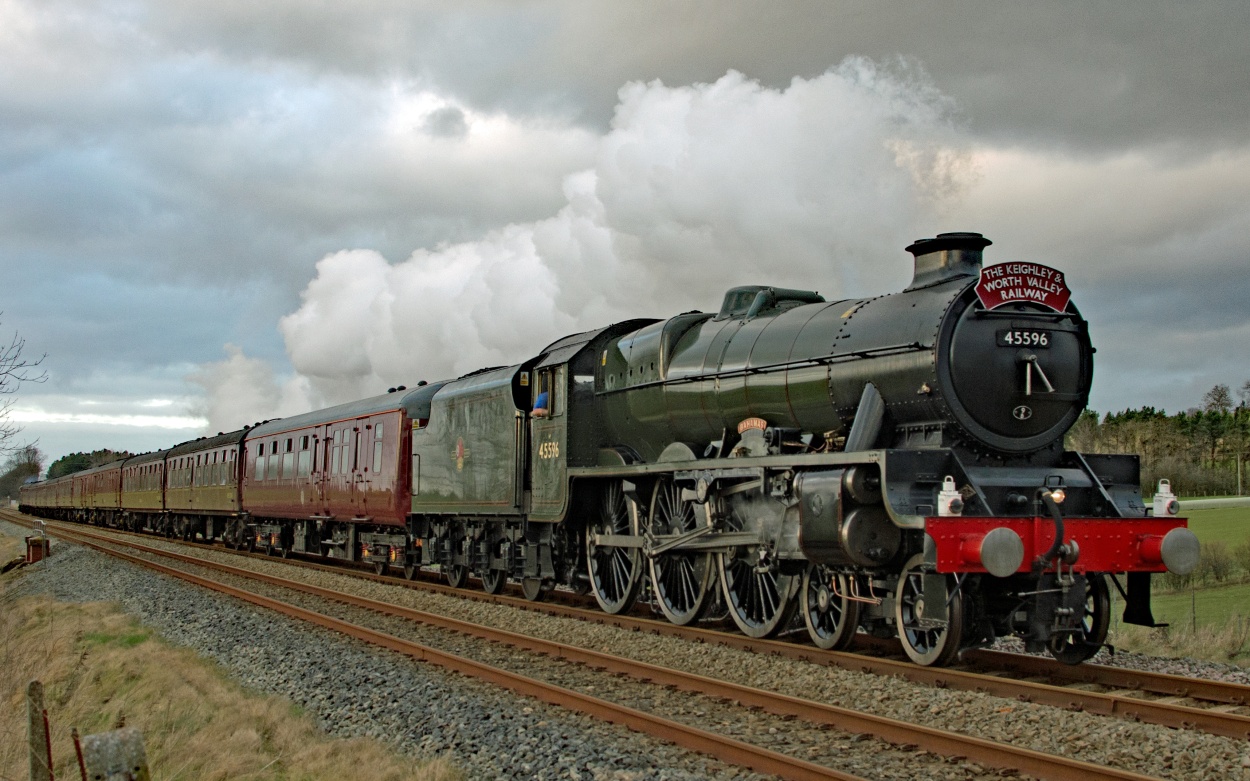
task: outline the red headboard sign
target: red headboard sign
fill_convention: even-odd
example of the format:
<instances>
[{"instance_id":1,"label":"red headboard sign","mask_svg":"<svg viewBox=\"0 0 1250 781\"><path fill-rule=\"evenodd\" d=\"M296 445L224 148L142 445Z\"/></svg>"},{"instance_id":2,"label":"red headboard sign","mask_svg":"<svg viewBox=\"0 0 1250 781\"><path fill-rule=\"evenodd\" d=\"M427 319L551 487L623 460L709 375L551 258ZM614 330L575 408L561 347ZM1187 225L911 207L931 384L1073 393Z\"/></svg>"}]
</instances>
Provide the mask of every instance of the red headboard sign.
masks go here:
<instances>
[{"instance_id":1,"label":"red headboard sign","mask_svg":"<svg viewBox=\"0 0 1250 781\"><path fill-rule=\"evenodd\" d=\"M1039 264L1007 262L982 268L976 288L976 292L982 304L989 309L1013 303L1032 303L1041 305L1058 312L1063 312L1067 307L1071 295L1062 272Z\"/></svg>"}]
</instances>

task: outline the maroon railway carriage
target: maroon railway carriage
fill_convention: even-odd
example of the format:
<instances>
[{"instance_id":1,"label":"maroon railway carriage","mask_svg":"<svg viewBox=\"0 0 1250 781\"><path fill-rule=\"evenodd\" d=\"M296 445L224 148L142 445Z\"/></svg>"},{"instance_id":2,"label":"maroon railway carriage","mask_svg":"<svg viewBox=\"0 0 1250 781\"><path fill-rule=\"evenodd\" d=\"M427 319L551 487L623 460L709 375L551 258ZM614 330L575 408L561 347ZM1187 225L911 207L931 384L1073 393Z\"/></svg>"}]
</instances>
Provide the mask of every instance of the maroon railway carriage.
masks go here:
<instances>
[{"instance_id":1,"label":"maroon railway carriage","mask_svg":"<svg viewBox=\"0 0 1250 781\"><path fill-rule=\"evenodd\" d=\"M382 570L388 563L406 567L420 559L406 530L411 502L411 432L413 425L429 418L430 399L440 386L440 382L409 390L402 388L380 396L264 423L247 431L243 444L242 502L246 514L226 533L227 542L262 547L273 553L307 552L354 560L383 558L374 562Z\"/></svg>"}]
</instances>

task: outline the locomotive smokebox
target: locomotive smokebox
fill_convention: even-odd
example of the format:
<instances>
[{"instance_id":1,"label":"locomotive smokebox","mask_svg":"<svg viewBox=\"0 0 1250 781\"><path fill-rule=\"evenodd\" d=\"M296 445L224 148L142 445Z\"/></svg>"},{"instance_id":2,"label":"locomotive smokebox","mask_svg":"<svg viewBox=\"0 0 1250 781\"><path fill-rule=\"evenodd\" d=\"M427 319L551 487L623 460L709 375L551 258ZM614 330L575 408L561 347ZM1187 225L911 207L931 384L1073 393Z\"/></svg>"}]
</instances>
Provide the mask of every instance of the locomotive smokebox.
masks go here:
<instances>
[{"instance_id":1,"label":"locomotive smokebox","mask_svg":"<svg viewBox=\"0 0 1250 781\"><path fill-rule=\"evenodd\" d=\"M914 278L907 291L940 283L957 277L978 276L982 266L982 250L992 243L981 234L970 232L939 233L935 238L917 240L905 249L915 257Z\"/></svg>"}]
</instances>

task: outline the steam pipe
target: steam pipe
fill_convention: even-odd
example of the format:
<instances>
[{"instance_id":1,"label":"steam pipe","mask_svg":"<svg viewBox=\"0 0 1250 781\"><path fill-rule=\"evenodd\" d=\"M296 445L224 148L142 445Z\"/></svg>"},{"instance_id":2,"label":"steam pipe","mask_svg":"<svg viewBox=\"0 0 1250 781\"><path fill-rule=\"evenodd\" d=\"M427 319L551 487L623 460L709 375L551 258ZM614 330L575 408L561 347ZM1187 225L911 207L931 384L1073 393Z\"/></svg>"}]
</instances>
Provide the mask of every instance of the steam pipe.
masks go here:
<instances>
[{"instance_id":1,"label":"steam pipe","mask_svg":"<svg viewBox=\"0 0 1250 781\"><path fill-rule=\"evenodd\" d=\"M1040 557L1042 562L1047 562L1059 557L1065 551L1063 542L1065 530L1064 523L1060 509L1054 499L1051 491L1043 489L1041 493L1041 499L1053 518L1056 531L1055 539L1050 549Z\"/></svg>"}]
</instances>

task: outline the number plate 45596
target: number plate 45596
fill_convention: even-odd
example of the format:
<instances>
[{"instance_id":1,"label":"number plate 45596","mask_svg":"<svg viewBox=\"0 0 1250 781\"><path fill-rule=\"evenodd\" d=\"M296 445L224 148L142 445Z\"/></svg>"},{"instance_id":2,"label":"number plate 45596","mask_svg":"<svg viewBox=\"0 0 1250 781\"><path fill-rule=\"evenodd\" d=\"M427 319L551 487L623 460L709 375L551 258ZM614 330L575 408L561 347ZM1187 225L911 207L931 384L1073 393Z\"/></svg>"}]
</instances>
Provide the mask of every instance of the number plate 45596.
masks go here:
<instances>
[{"instance_id":1,"label":"number plate 45596","mask_svg":"<svg viewBox=\"0 0 1250 781\"><path fill-rule=\"evenodd\" d=\"M1040 330L1013 329L997 331L997 345L1005 347L1049 348L1051 341L1051 335L1050 331Z\"/></svg>"}]
</instances>

